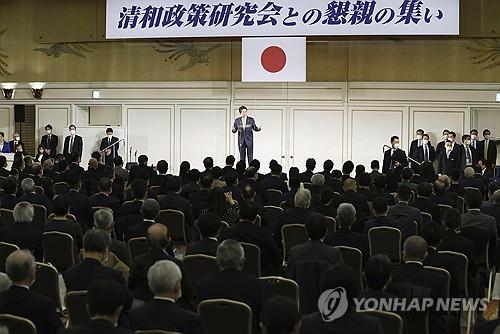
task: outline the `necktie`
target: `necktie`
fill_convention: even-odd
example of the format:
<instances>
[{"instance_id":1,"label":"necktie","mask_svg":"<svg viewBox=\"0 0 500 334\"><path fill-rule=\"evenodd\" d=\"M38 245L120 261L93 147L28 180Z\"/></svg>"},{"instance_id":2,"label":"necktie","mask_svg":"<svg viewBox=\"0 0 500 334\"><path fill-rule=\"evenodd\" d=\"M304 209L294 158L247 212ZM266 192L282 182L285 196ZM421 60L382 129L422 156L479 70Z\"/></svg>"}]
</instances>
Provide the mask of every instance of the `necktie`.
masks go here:
<instances>
[{"instance_id":1,"label":"necktie","mask_svg":"<svg viewBox=\"0 0 500 334\"><path fill-rule=\"evenodd\" d=\"M476 140L472 140L472 147L476 148Z\"/></svg>"},{"instance_id":2,"label":"necktie","mask_svg":"<svg viewBox=\"0 0 500 334\"><path fill-rule=\"evenodd\" d=\"M471 165L472 164L471 155L470 147L466 147L466 155L467 165Z\"/></svg>"},{"instance_id":3,"label":"necktie","mask_svg":"<svg viewBox=\"0 0 500 334\"><path fill-rule=\"evenodd\" d=\"M418 140L418 146L422 146L422 144L421 140Z\"/></svg>"},{"instance_id":4,"label":"necktie","mask_svg":"<svg viewBox=\"0 0 500 334\"><path fill-rule=\"evenodd\" d=\"M428 152L428 147L426 146L424 146L424 161L429 161Z\"/></svg>"},{"instance_id":5,"label":"necktie","mask_svg":"<svg viewBox=\"0 0 500 334\"><path fill-rule=\"evenodd\" d=\"M487 159L488 157L488 150L489 140L485 140L484 154L484 158Z\"/></svg>"},{"instance_id":6,"label":"necktie","mask_svg":"<svg viewBox=\"0 0 500 334\"><path fill-rule=\"evenodd\" d=\"M108 145L112 144L111 143L111 138L108 138Z\"/></svg>"},{"instance_id":7,"label":"necktie","mask_svg":"<svg viewBox=\"0 0 500 334\"><path fill-rule=\"evenodd\" d=\"M74 138L72 135L70 141L69 153L72 153L73 145Z\"/></svg>"},{"instance_id":8,"label":"necktie","mask_svg":"<svg viewBox=\"0 0 500 334\"><path fill-rule=\"evenodd\" d=\"M48 142L47 140L48 147L50 145L51 137L51 135L48 135Z\"/></svg>"}]
</instances>

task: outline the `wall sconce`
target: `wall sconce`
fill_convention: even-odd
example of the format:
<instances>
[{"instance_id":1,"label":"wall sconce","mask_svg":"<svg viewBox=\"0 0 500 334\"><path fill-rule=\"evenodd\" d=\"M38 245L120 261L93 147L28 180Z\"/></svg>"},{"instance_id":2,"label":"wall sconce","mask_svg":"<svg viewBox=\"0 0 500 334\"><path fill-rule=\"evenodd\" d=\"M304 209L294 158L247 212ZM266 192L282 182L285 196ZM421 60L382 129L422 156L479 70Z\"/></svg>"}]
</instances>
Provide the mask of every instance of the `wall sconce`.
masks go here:
<instances>
[{"instance_id":1,"label":"wall sconce","mask_svg":"<svg viewBox=\"0 0 500 334\"><path fill-rule=\"evenodd\" d=\"M15 88L17 84L15 83L3 83L1 84L2 90L2 94L5 99L10 100L14 97L15 89Z\"/></svg>"},{"instance_id":2,"label":"wall sconce","mask_svg":"<svg viewBox=\"0 0 500 334\"><path fill-rule=\"evenodd\" d=\"M43 86L44 88L45 83L38 82L30 83L30 85L32 90L32 94L33 98L38 99L42 99L43 91L44 91Z\"/></svg>"}]
</instances>

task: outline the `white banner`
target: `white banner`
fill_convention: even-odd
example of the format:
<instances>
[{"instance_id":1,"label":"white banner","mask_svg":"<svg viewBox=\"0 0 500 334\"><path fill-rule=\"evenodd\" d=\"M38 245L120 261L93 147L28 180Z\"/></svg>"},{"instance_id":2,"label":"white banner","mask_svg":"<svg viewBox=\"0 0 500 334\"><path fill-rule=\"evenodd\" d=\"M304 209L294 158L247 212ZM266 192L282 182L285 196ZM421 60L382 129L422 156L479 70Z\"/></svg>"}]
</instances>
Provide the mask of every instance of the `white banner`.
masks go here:
<instances>
[{"instance_id":1,"label":"white banner","mask_svg":"<svg viewBox=\"0 0 500 334\"><path fill-rule=\"evenodd\" d=\"M337 35L459 35L459 0L355 0L349 1L315 0L139 0L107 0L106 21L106 37L110 39L133 38L206 37L292 36Z\"/></svg>"}]
</instances>

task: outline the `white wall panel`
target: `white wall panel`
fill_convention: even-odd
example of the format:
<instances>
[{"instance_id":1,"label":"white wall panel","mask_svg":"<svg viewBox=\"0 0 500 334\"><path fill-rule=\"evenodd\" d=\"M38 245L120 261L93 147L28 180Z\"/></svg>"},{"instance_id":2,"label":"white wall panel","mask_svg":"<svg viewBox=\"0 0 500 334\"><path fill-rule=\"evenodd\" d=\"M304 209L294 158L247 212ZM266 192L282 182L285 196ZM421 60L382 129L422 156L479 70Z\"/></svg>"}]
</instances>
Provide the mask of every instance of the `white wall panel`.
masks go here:
<instances>
[{"instance_id":1,"label":"white wall panel","mask_svg":"<svg viewBox=\"0 0 500 334\"><path fill-rule=\"evenodd\" d=\"M36 134L35 138L37 142L36 147L40 143L42 136L46 133L44 128L47 124L51 124L53 128L53 134L57 135L59 139L58 147L56 152L62 152L63 148L64 141L64 137L68 135L68 130L70 111L70 105L60 105L48 106L42 105L44 106L37 106L36 111Z\"/></svg>"},{"instance_id":2,"label":"white wall panel","mask_svg":"<svg viewBox=\"0 0 500 334\"><path fill-rule=\"evenodd\" d=\"M500 151L500 108L478 108L473 110L473 115L474 121L473 123L474 127L478 129L479 135L482 140L482 131L485 129L490 129L492 137L496 138L497 146L497 150ZM500 155L498 155L497 160L497 165L500 165Z\"/></svg>"},{"instance_id":3,"label":"white wall panel","mask_svg":"<svg viewBox=\"0 0 500 334\"><path fill-rule=\"evenodd\" d=\"M6 136L5 140L8 141L11 136L14 130L13 124L14 124L13 106L8 106L10 105L1 106L0 104L0 132L4 132L5 136Z\"/></svg>"}]
</instances>

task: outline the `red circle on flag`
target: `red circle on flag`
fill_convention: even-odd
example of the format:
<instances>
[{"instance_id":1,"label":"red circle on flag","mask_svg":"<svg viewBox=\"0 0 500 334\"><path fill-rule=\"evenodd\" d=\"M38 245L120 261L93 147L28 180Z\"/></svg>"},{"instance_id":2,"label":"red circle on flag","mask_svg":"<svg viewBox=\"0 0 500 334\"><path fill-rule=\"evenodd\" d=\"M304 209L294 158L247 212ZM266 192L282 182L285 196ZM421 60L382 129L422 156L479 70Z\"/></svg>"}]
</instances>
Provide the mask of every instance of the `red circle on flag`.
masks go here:
<instances>
[{"instance_id":1,"label":"red circle on flag","mask_svg":"<svg viewBox=\"0 0 500 334\"><path fill-rule=\"evenodd\" d=\"M261 63L264 69L269 72L274 73L278 72L282 70L286 64L286 54L283 49L277 46L269 46L262 52L261 57Z\"/></svg>"}]
</instances>

